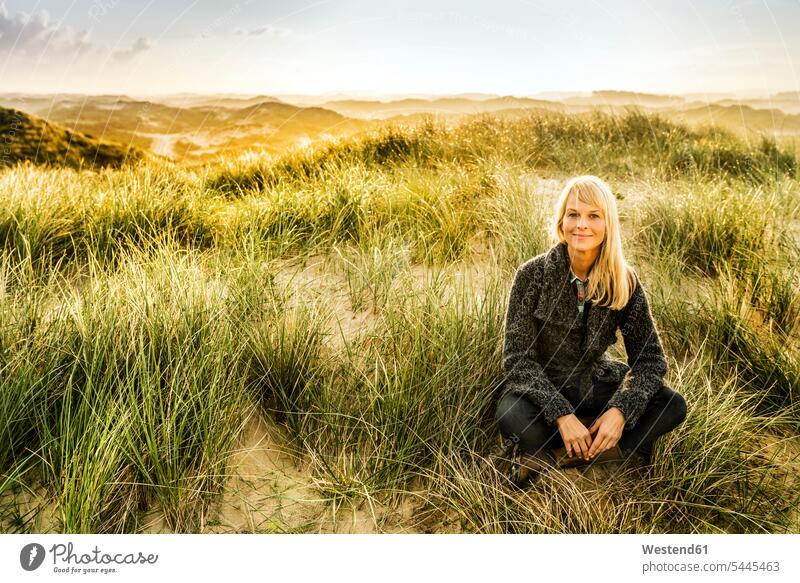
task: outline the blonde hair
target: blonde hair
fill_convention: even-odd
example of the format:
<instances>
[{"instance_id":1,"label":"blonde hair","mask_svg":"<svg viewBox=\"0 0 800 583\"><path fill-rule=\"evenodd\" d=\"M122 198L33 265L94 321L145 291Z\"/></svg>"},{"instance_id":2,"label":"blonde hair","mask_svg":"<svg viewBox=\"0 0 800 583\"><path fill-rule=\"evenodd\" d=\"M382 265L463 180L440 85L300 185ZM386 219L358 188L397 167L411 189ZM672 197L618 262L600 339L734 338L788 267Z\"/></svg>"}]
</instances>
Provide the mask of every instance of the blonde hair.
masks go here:
<instances>
[{"instance_id":1,"label":"blonde hair","mask_svg":"<svg viewBox=\"0 0 800 583\"><path fill-rule=\"evenodd\" d=\"M586 299L597 305L617 310L622 309L628 302L635 288L636 283L634 270L625 260L622 247L619 219L615 197L607 183L594 175L584 175L571 178L564 187L556 203L554 221L552 227L555 238L561 243L568 242L562 228L568 199L572 195L576 195L579 201L601 209L605 222L605 236L593 265L586 293Z\"/></svg>"}]
</instances>

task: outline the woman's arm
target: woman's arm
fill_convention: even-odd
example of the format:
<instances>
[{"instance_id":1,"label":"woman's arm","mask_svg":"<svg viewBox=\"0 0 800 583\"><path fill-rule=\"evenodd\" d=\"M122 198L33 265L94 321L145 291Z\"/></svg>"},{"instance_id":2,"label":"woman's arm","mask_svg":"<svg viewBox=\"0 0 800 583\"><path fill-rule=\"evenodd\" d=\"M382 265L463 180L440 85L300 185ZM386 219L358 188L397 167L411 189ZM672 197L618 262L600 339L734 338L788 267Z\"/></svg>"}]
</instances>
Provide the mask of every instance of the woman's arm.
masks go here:
<instances>
[{"instance_id":1,"label":"woman's arm","mask_svg":"<svg viewBox=\"0 0 800 583\"><path fill-rule=\"evenodd\" d=\"M625 420L625 428L630 429L634 427L653 395L662 387L663 379L667 372L668 365L643 287L636 275L636 287L627 305L621 312L620 326L630 369L626 374L619 388L608 402L607 408L616 407L623 413Z\"/></svg>"},{"instance_id":2,"label":"woman's arm","mask_svg":"<svg viewBox=\"0 0 800 583\"><path fill-rule=\"evenodd\" d=\"M553 425L558 417L573 413L574 409L569 401L557 391L554 385L547 377L537 359L535 345L537 329L533 314L539 300L539 294L541 287L541 266L531 259L517 270L511 290L506 314L503 362L506 386L515 393L528 395L534 404L540 408L547 423Z\"/></svg>"}]
</instances>

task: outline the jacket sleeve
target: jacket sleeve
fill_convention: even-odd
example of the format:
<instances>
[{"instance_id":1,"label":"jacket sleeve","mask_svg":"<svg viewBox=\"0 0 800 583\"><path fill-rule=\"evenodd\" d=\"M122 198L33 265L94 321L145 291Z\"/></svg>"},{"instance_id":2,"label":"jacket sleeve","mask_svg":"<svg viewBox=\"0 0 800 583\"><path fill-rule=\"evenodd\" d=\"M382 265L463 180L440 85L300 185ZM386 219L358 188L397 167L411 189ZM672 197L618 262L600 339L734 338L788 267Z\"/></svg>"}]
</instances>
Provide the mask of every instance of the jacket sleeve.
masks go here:
<instances>
[{"instance_id":1,"label":"jacket sleeve","mask_svg":"<svg viewBox=\"0 0 800 583\"><path fill-rule=\"evenodd\" d=\"M533 315L539 299L541 284L539 267L530 260L517 270L511 290L506 315L503 360L505 391L528 396L536 406L540 408L547 423L553 425L558 417L575 412L573 406L556 388L546 375L537 358L535 345L537 333L537 327Z\"/></svg>"},{"instance_id":2,"label":"jacket sleeve","mask_svg":"<svg viewBox=\"0 0 800 583\"><path fill-rule=\"evenodd\" d=\"M625 375L619 388L609 401L606 408L614 407L620 408L625 418L625 428L630 429L635 426L653 396L662 386L668 367L667 361L657 332L643 287L636 275L636 287L628 303L621 313L620 327L627 355L629 370Z\"/></svg>"}]
</instances>

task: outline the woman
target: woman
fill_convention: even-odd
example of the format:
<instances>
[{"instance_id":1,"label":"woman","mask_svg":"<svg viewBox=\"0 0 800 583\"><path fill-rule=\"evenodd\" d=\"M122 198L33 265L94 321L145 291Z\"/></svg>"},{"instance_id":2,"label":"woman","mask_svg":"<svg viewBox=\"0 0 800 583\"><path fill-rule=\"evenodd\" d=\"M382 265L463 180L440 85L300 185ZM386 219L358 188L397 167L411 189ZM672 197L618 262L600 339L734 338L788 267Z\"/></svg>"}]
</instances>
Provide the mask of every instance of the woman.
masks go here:
<instances>
[{"instance_id":1,"label":"woman","mask_svg":"<svg viewBox=\"0 0 800 583\"><path fill-rule=\"evenodd\" d=\"M590 461L605 451L618 447L629 457L635 454L649 461L653 440L678 426L687 415L684 397L663 384L667 363L638 274L624 260L615 198L607 184L595 176L578 176L568 181L557 202L553 228L558 243L545 253L526 261L517 271L510 294L506 317L503 366L506 374L495 418L507 443L517 443L519 456L515 480L520 485L554 462L548 451L564 446L568 456ZM628 364L607 357L606 348L617 341L617 329L622 333ZM595 419L587 427L577 416Z\"/></svg>"}]
</instances>

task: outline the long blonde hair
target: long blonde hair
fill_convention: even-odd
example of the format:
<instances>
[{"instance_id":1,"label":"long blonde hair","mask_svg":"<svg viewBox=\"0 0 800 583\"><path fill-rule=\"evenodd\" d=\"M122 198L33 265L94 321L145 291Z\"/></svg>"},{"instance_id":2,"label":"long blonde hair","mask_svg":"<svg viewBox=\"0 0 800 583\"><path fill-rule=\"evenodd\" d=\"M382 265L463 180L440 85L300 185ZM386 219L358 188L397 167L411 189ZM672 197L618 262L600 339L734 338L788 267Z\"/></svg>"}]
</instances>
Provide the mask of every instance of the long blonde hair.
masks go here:
<instances>
[{"instance_id":1,"label":"long blonde hair","mask_svg":"<svg viewBox=\"0 0 800 583\"><path fill-rule=\"evenodd\" d=\"M602 210L605 223L605 237L600 247L598 255L592 267L585 299L590 300L596 305L618 310L622 309L628 302L635 288L634 270L625 260L622 247L619 219L615 198L608 184L596 176L590 175L572 177L564 187L556 203L554 221L552 228L555 238L561 243L567 242L563 229L563 220L569 195L577 195L579 201L596 207Z\"/></svg>"}]
</instances>

